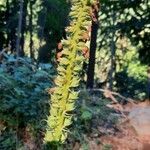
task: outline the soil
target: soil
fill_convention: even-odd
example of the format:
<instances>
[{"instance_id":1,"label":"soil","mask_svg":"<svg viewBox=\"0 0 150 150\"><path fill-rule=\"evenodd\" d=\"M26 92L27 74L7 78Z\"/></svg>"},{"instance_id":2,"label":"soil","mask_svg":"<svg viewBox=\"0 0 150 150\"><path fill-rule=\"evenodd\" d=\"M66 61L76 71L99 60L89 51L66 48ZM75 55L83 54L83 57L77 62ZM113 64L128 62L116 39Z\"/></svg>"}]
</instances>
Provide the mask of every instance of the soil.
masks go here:
<instances>
[{"instance_id":1,"label":"soil","mask_svg":"<svg viewBox=\"0 0 150 150\"><path fill-rule=\"evenodd\" d=\"M89 144L90 150L150 150L150 105L149 101L144 101L146 102L141 102L136 104L130 103L127 104L123 106L123 113L126 114L126 117L120 119L119 124L118 122L117 127L118 131L112 134L104 135L100 137L98 138L100 139L93 139L89 140ZM97 144L98 142L96 141L99 141L99 144Z\"/></svg>"}]
</instances>

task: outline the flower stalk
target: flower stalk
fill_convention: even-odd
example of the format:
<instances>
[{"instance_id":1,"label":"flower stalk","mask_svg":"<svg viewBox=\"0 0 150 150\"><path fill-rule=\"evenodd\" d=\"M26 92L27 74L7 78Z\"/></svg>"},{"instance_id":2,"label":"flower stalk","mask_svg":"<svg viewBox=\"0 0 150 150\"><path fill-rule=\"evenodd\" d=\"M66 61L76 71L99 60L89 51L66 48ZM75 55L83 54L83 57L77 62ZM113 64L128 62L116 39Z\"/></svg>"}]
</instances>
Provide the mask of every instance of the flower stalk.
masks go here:
<instances>
[{"instance_id":1,"label":"flower stalk","mask_svg":"<svg viewBox=\"0 0 150 150\"><path fill-rule=\"evenodd\" d=\"M76 101L78 97L78 93L76 90L79 84L80 80L80 72L82 69L82 65L84 61L86 58L84 54L83 53L83 49L88 46L87 45L86 43L89 39L89 37L83 39L83 35L85 35L85 33L89 33L89 27L91 24L91 19L90 10L92 3L88 0L72 0L72 6L71 11L69 16L71 21L69 26L66 30L67 36L67 40L62 40L63 49L61 59L60 57L59 62L57 70L58 74L55 80L55 84L56 86L54 91L51 96L50 107L51 105L50 114L50 115L47 120L48 127L47 128L44 140L46 141L44 142L56 142L63 143L67 137L68 130L68 126L70 126L72 122L72 116L71 112L75 109L75 101ZM94 0L92 1L94 4Z\"/></svg>"}]
</instances>

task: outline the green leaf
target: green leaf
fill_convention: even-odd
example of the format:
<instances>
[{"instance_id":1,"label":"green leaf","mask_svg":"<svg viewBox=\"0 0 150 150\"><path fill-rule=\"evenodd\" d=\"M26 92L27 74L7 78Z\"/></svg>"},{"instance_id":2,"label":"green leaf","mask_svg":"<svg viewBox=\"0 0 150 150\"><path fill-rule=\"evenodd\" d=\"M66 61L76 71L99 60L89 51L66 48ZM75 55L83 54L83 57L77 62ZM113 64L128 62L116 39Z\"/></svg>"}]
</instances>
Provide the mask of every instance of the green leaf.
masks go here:
<instances>
[{"instance_id":1,"label":"green leaf","mask_svg":"<svg viewBox=\"0 0 150 150\"><path fill-rule=\"evenodd\" d=\"M83 112L81 116L82 119L85 120L91 120L92 118L92 113L86 110L84 111Z\"/></svg>"}]
</instances>

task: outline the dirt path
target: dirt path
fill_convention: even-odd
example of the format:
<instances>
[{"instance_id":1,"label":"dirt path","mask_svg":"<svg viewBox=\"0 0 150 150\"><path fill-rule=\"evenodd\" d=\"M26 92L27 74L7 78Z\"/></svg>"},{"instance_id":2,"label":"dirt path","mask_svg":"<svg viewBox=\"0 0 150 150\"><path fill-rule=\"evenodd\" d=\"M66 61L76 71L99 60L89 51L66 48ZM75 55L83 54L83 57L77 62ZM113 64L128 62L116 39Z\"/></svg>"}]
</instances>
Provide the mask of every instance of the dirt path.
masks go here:
<instances>
[{"instance_id":1,"label":"dirt path","mask_svg":"<svg viewBox=\"0 0 150 150\"><path fill-rule=\"evenodd\" d=\"M101 144L97 145L93 143L95 143L94 141L90 141L90 150L150 150L150 105L148 101L144 102L136 104L132 104L130 103L124 106L124 112L126 112L127 116L127 118L126 119L122 119L122 123L120 123L117 127L119 131L117 132L113 135L107 135L100 137Z\"/></svg>"},{"instance_id":2,"label":"dirt path","mask_svg":"<svg viewBox=\"0 0 150 150\"><path fill-rule=\"evenodd\" d=\"M125 106L124 107L124 111L128 113L127 118L129 119L123 119L121 124L119 125L118 126L119 132L118 132L114 135L109 135L101 137L100 139L103 144L103 146L98 147L96 148L92 148L91 146L91 150L100 150L104 148L104 145L111 145L110 146L111 148L109 149L116 150L150 150L150 105L148 101L146 101L141 103L135 104L128 104Z\"/></svg>"}]
</instances>

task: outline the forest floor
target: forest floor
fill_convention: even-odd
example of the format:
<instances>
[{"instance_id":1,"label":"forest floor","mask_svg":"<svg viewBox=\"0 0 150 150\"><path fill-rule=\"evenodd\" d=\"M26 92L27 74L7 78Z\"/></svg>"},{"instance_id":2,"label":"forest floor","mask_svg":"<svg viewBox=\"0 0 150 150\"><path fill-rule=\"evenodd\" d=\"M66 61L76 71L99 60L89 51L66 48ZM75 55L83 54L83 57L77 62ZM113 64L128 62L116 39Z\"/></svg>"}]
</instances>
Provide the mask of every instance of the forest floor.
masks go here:
<instances>
[{"instance_id":1,"label":"forest floor","mask_svg":"<svg viewBox=\"0 0 150 150\"><path fill-rule=\"evenodd\" d=\"M110 122L105 122L104 120L104 124L100 124L98 123L102 121L102 117L101 119L97 118L93 120L86 122L81 130L79 130L82 125L83 124L79 124L81 120L79 118L77 124L75 124L78 129L75 128L77 131L80 137L84 135L84 140L78 140L73 138L69 138L70 142L65 144L63 150L150 150L150 101L147 100L143 102L131 101L129 101L125 104L116 103L114 104L105 105L105 107L98 105L97 110L102 110L100 111L109 121L109 115L110 114L106 113L108 107L115 110L112 113L117 116L118 120L114 123ZM25 134L24 139L24 146L29 148L26 149L28 150L41 150L44 148L39 148L35 142L28 130L27 134ZM102 99L101 101L97 101L97 97L93 103L98 102L102 103ZM93 108L92 112L96 112L97 111ZM91 102L90 104L91 108L95 106L91 106ZM83 132L84 129L87 132Z\"/></svg>"},{"instance_id":2,"label":"forest floor","mask_svg":"<svg viewBox=\"0 0 150 150\"><path fill-rule=\"evenodd\" d=\"M84 134L85 138L82 144L82 141L71 141L62 149L65 150L150 150L150 101L147 100L143 102L131 101L124 105L118 103L114 104L108 105L109 108L113 108L115 111L114 115L118 115L118 119L117 123L114 124L107 128L105 125L97 126L97 122L102 121L98 119L91 123L91 124L88 122L93 128L95 131L94 135L92 132L91 127L87 127L87 128L89 132ZM84 133L78 131L80 136ZM30 142L27 146L32 145ZM84 142L84 146L82 145ZM107 114L106 117L108 118ZM83 127L86 128L86 126Z\"/></svg>"},{"instance_id":3,"label":"forest floor","mask_svg":"<svg viewBox=\"0 0 150 150\"><path fill-rule=\"evenodd\" d=\"M150 150L150 102L148 101L144 101L146 102L133 103L129 103L125 105L122 106L122 110L120 110L124 113L124 117L120 117L119 122L116 126L118 131L112 132L112 134L108 134L95 139L89 140L89 146L90 150ZM100 142L100 144L97 144L97 140L101 141Z\"/></svg>"}]
</instances>

